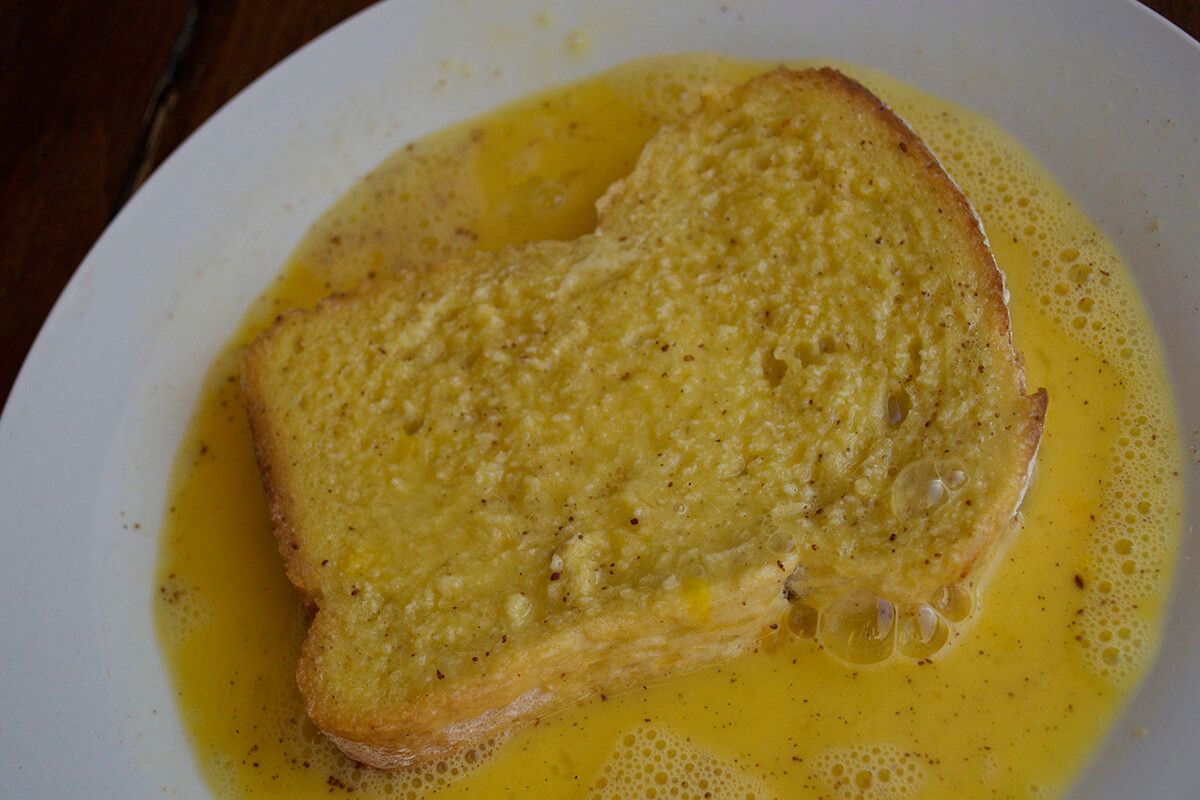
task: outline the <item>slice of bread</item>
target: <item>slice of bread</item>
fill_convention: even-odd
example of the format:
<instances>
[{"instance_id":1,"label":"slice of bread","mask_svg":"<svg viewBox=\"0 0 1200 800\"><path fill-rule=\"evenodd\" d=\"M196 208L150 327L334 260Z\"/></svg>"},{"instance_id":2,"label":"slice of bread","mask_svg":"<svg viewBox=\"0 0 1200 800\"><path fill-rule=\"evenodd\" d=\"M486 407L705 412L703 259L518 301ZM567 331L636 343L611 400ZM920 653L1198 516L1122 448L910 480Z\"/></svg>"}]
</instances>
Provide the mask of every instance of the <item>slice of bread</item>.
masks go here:
<instances>
[{"instance_id":1,"label":"slice of bread","mask_svg":"<svg viewBox=\"0 0 1200 800\"><path fill-rule=\"evenodd\" d=\"M282 317L246 353L243 378L258 456L288 574L315 611L297 674L312 720L352 757L382 768L437 759L597 692L613 691L737 655L782 619L791 596L819 606L865 592L903 610L974 576L1016 513L1039 439L1047 396L1024 392L1021 360L1012 349L1004 285L970 205L914 133L863 87L832 70L780 71L708 95L700 110L650 141L635 169L601 199L598 230L573 242L537 242L467 261L432 264Z\"/></svg>"}]
</instances>

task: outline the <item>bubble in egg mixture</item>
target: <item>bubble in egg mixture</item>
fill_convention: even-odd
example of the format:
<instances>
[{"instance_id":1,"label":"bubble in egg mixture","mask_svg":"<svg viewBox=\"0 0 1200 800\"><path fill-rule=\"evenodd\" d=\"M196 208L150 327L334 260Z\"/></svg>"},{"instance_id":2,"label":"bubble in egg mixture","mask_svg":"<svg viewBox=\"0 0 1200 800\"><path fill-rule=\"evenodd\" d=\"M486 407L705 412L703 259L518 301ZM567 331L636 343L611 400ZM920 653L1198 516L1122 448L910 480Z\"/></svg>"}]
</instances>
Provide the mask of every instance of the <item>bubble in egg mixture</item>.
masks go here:
<instances>
[{"instance_id":1,"label":"bubble in egg mixture","mask_svg":"<svg viewBox=\"0 0 1200 800\"><path fill-rule=\"evenodd\" d=\"M681 800L766 800L774 796L761 780L749 774L738 765L693 744L687 739L653 726L642 726L623 734L594 779L588 795L589 800L652 800L656 798L677 798Z\"/></svg>"},{"instance_id":2,"label":"bubble in egg mixture","mask_svg":"<svg viewBox=\"0 0 1200 800\"><path fill-rule=\"evenodd\" d=\"M888 601L866 590L859 590L843 595L823 610L818 621L818 635L822 644L840 658L852 664L869 664L881 662L891 655L895 646L895 607Z\"/></svg>"},{"instance_id":3,"label":"bubble in egg mixture","mask_svg":"<svg viewBox=\"0 0 1200 800\"><path fill-rule=\"evenodd\" d=\"M900 617L897 628L897 646L900 653L907 657L915 659L927 658L938 652L950 639L950 625L932 608L924 604L908 608Z\"/></svg>"},{"instance_id":4,"label":"bubble in egg mixture","mask_svg":"<svg viewBox=\"0 0 1200 800\"><path fill-rule=\"evenodd\" d=\"M912 401L906 390L900 389L889 394L885 401L885 414L890 425L898 425L905 420L912 407Z\"/></svg>"},{"instance_id":5,"label":"bubble in egg mixture","mask_svg":"<svg viewBox=\"0 0 1200 800\"><path fill-rule=\"evenodd\" d=\"M890 744L871 745L834 748L822 752L815 757L814 762L818 775L840 800L906 800L916 795L924 783L925 774L917 755Z\"/></svg>"},{"instance_id":6,"label":"bubble in egg mixture","mask_svg":"<svg viewBox=\"0 0 1200 800\"><path fill-rule=\"evenodd\" d=\"M947 620L951 622L960 622L967 619L976 606L976 602L970 590L961 584L947 584L937 590L931 600L932 607Z\"/></svg>"},{"instance_id":7,"label":"bubble in egg mixture","mask_svg":"<svg viewBox=\"0 0 1200 800\"><path fill-rule=\"evenodd\" d=\"M967 482L967 473L961 466L952 462L930 459L922 459L904 466L893 480L891 498L892 510L897 519L906 520L932 513L947 503L953 497L953 492L963 487Z\"/></svg>"},{"instance_id":8,"label":"bubble in egg mixture","mask_svg":"<svg viewBox=\"0 0 1200 800\"><path fill-rule=\"evenodd\" d=\"M819 613L817 609L812 606L802 602L794 602L785 615L786 630L790 632L799 638L811 639L816 636Z\"/></svg>"}]
</instances>

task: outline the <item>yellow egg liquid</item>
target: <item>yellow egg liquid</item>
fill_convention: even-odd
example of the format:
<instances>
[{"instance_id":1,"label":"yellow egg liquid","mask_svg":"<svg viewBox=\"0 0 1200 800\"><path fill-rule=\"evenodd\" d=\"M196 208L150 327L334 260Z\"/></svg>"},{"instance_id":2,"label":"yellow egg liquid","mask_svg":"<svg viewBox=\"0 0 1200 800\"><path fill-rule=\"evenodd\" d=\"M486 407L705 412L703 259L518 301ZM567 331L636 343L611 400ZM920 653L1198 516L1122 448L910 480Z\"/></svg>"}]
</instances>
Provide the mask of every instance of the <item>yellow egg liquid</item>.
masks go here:
<instances>
[{"instance_id":1,"label":"yellow egg liquid","mask_svg":"<svg viewBox=\"0 0 1200 800\"><path fill-rule=\"evenodd\" d=\"M704 56L647 59L522 101L404 148L365 178L319 220L214 365L178 462L162 543L157 608L162 648L201 769L217 797L378 797L595 798L1047 798L1063 793L1108 729L1155 655L1180 527L1179 440L1155 335L1120 257L1024 150L989 121L868 70L841 65L895 108L921 135L975 204L1008 283L1016 346L1025 353L1029 387L1047 387L1051 400L1035 480L1022 508L1021 531L986 586L975 626L931 658L853 667L823 651L801 620L732 663L588 702L521 730L494 747L421 771L377 772L346 760L306 719L293 674L308 618L283 572L272 535L237 380L240 351L279 311L421 262L536 238L570 238L588 232L596 221L591 204L610 182L629 171L642 145L660 125L696 106L700 86L740 81L769 66Z\"/></svg>"}]
</instances>

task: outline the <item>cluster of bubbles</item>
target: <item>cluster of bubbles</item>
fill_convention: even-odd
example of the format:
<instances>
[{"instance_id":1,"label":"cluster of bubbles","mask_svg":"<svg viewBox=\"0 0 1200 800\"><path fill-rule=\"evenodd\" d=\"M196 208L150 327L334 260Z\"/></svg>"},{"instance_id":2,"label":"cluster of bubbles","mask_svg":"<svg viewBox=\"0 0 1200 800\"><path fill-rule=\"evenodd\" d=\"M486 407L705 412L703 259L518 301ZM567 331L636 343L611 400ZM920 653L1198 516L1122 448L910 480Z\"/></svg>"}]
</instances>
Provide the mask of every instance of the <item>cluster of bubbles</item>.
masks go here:
<instances>
[{"instance_id":1,"label":"cluster of bubbles","mask_svg":"<svg viewBox=\"0 0 1200 800\"><path fill-rule=\"evenodd\" d=\"M456 751L443 759L431 764L415 767L403 768L389 772L371 772L369 788L384 796L401 800L417 800L473 773L489 760L507 737L502 737L480 745Z\"/></svg>"},{"instance_id":2,"label":"cluster of bubbles","mask_svg":"<svg viewBox=\"0 0 1200 800\"><path fill-rule=\"evenodd\" d=\"M593 781L587 800L702 800L706 798L722 798L726 800L765 800L773 796L761 780L746 773L736 765L697 746L669 731L649 725L636 728L623 734Z\"/></svg>"},{"instance_id":3,"label":"cluster of bubbles","mask_svg":"<svg viewBox=\"0 0 1200 800\"><path fill-rule=\"evenodd\" d=\"M490 760L507 740L508 736L502 735L485 743L458 750L435 762L385 771L362 766L346 758L303 713L294 714L298 698L278 697L270 707L278 710L279 716L269 728L280 732L298 731L286 737L297 743L290 757L294 764L325 776L330 796L346 796L385 797L391 800L421 800L474 773ZM222 765L218 773L225 778L226 788L218 796L239 797L244 794L236 764L229 762Z\"/></svg>"},{"instance_id":4,"label":"cluster of bubbles","mask_svg":"<svg viewBox=\"0 0 1200 800\"><path fill-rule=\"evenodd\" d=\"M1148 587L1156 586L1166 577L1163 569L1168 556L1168 543L1162 533L1168 527L1166 498L1159 496L1162 489L1140 470L1145 459L1163 455L1154 453L1155 442L1143 435L1157 426L1147 426L1150 416L1141 413L1124 418L1112 464L1113 476L1106 484L1107 504L1097 516L1088 543L1088 575L1081 576L1087 601L1078 618L1078 641L1087 664L1098 674L1119 684L1135 678L1142 663L1152 655L1153 646L1144 604Z\"/></svg>"},{"instance_id":5,"label":"cluster of bubbles","mask_svg":"<svg viewBox=\"0 0 1200 800\"><path fill-rule=\"evenodd\" d=\"M813 760L817 773L841 800L905 800L914 796L924 783L924 773L917 756L889 743L872 745L833 748L819 753Z\"/></svg>"},{"instance_id":6,"label":"cluster of bubbles","mask_svg":"<svg viewBox=\"0 0 1200 800\"><path fill-rule=\"evenodd\" d=\"M852 589L818 608L805 597L795 598L786 613L783 629L800 638L816 639L832 654L850 664L864 665L881 663L896 655L915 660L929 658L948 644L954 636L955 627L965 623L977 605L969 585L948 584L938 589L926 602L897 605L869 590Z\"/></svg>"},{"instance_id":7,"label":"cluster of bubbles","mask_svg":"<svg viewBox=\"0 0 1200 800\"><path fill-rule=\"evenodd\" d=\"M175 573L171 573L162 579L158 588L159 601L170 606L169 613L159 615L163 636L179 647L188 640L193 633L211 622L214 616L211 602L189 582Z\"/></svg>"}]
</instances>

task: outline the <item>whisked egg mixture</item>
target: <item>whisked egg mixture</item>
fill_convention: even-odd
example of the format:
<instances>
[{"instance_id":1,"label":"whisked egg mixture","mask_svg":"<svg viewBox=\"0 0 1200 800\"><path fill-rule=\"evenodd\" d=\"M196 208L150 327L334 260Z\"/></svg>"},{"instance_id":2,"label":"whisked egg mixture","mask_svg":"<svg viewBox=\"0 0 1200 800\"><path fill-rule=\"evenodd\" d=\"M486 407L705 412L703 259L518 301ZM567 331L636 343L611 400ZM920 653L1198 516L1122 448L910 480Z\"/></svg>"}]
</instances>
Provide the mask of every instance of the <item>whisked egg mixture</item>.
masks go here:
<instances>
[{"instance_id":1,"label":"whisked egg mixture","mask_svg":"<svg viewBox=\"0 0 1200 800\"><path fill-rule=\"evenodd\" d=\"M593 202L609 183L630 171L643 143L664 123L695 107L701 86L741 81L771 66L702 55L646 59L527 99L405 147L367 176L320 219L217 359L179 457L163 536L156 604L161 643L202 772L217 797L440 797L640 798L1048 798L1064 791L1108 729L1156 653L1181 521L1180 445L1158 345L1130 276L1115 250L1020 146L991 122L862 67L835 64L880 95L918 131L975 205L1011 292L1014 339L1025 355L1029 387L1048 387L1051 403L1034 481L1018 521L1017 536L986 584L950 586L904 617L878 597L818 610L795 602L775 633L737 661L614 696L599 697L490 745L419 771L377 772L348 761L307 721L293 675L307 616L280 567L237 382L240 351L278 312L413 264L537 238L573 238L594 227ZM942 474L934 466L897 479L893 507L916 504L935 514L939 495L970 475ZM898 399L880 413L903 414Z\"/></svg>"}]
</instances>

